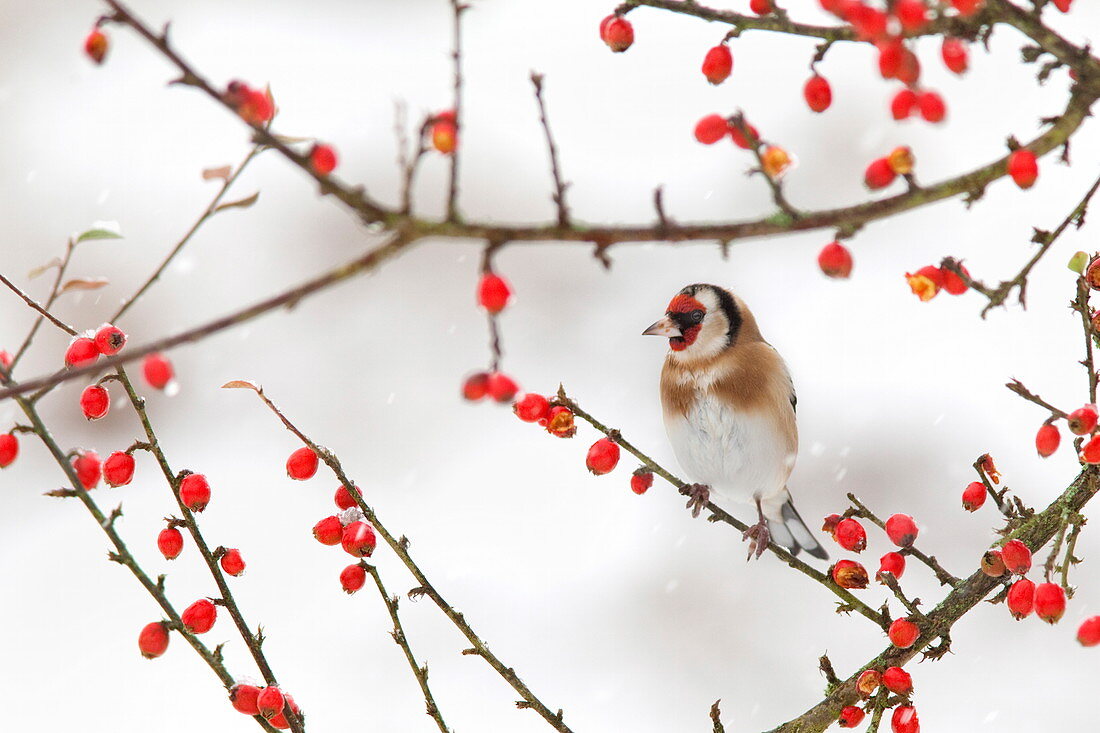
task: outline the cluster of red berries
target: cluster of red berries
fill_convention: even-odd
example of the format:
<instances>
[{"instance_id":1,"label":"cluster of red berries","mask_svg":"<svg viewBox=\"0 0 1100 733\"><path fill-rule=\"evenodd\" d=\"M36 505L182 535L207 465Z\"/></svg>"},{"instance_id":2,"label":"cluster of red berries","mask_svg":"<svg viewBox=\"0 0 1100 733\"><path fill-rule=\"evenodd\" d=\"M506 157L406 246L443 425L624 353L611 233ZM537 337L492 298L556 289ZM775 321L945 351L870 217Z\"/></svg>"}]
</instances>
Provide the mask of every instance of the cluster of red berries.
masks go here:
<instances>
[{"instance_id":1,"label":"cluster of red berries","mask_svg":"<svg viewBox=\"0 0 1100 733\"><path fill-rule=\"evenodd\" d=\"M468 376L463 383L462 390L463 397L470 401L479 401L488 396L498 403L504 404L512 402L519 390L519 385L509 376L499 371L477 372ZM481 276L476 289L476 303L493 317L502 312L511 300L512 291L507 281L492 271L487 271Z\"/></svg>"},{"instance_id":2,"label":"cluster of red berries","mask_svg":"<svg viewBox=\"0 0 1100 733\"><path fill-rule=\"evenodd\" d=\"M841 548L858 554L867 548L867 535L863 525L854 517L832 514L824 518L822 530L830 534ZM835 583L842 588L851 589L867 588L869 576L865 567L858 562L844 559L838 561L831 569L830 573ZM885 530L890 540L899 547L906 548L914 543L919 531L912 517L904 514L894 514L885 523ZM875 577L881 582L883 573L889 573L899 580L905 571L905 556L897 552L888 552L880 558L880 567Z\"/></svg>"},{"instance_id":3,"label":"cluster of red berries","mask_svg":"<svg viewBox=\"0 0 1100 733\"><path fill-rule=\"evenodd\" d=\"M898 146L887 155L872 161L865 170L864 181L867 188L871 190L877 190L887 187L899 176L905 176L911 174L915 164L915 160L910 148L906 146Z\"/></svg>"},{"instance_id":4,"label":"cluster of red berries","mask_svg":"<svg viewBox=\"0 0 1100 733\"><path fill-rule=\"evenodd\" d=\"M315 524L312 531L315 539L322 544L329 546L341 545L345 552L359 559L371 556L377 544L376 534L372 526L366 522L355 497L363 495L359 486L353 486L354 496L351 490L341 484L334 493L334 503L341 512L323 518ZM311 449L308 455L300 449L293 453L287 462L287 472L290 477L297 480L304 480L313 476L317 468L317 456ZM342 570L339 577L343 590L351 595L365 586L366 570L361 560L358 564L349 565Z\"/></svg>"},{"instance_id":5,"label":"cluster of red berries","mask_svg":"<svg viewBox=\"0 0 1100 733\"><path fill-rule=\"evenodd\" d=\"M715 144L728 135L737 146L742 149L750 149L752 144L739 125L732 120L717 114L711 114L700 119L694 129L694 136L698 142L708 145ZM755 142L760 140L759 132L756 127L746 122L744 125L748 130Z\"/></svg>"},{"instance_id":6,"label":"cluster of red berries","mask_svg":"<svg viewBox=\"0 0 1100 733\"><path fill-rule=\"evenodd\" d=\"M446 110L438 113L433 117L430 126L430 133L432 144L436 151L446 155L454 153L457 147L457 128L456 115L453 110Z\"/></svg>"},{"instance_id":7,"label":"cluster of red berries","mask_svg":"<svg viewBox=\"0 0 1100 733\"><path fill-rule=\"evenodd\" d=\"M290 727L286 715L286 710L290 710L294 716L301 717L301 710L291 695L274 685L260 686L245 682L238 682L229 690L229 698L234 709L241 713L252 716L260 715L276 729L286 729Z\"/></svg>"},{"instance_id":8,"label":"cluster of red berries","mask_svg":"<svg viewBox=\"0 0 1100 733\"><path fill-rule=\"evenodd\" d=\"M1051 624L1057 623L1064 615L1067 598L1064 588L1056 583L1045 582L1037 585L1025 577L1032 567L1032 552L1021 540L1011 539L999 548L989 550L983 555L980 567L985 574L994 577L1001 577L1006 574L1019 577L1009 588L1005 600L1010 613L1017 620L1027 617L1034 611L1039 618Z\"/></svg>"},{"instance_id":9,"label":"cluster of red berries","mask_svg":"<svg viewBox=\"0 0 1100 733\"><path fill-rule=\"evenodd\" d=\"M901 667L891 666L882 671L871 669L864 670L857 679L856 687L861 699L867 700L881 687L903 698L909 698L913 692L912 676ZM907 733L916 733L919 729L915 709L910 705L902 705L895 709L892 720L894 731L903 731ZM854 705L843 708L839 717L839 728L854 728L864 720L866 710Z\"/></svg>"},{"instance_id":10,"label":"cluster of red berries","mask_svg":"<svg viewBox=\"0 0 1100 733\"><path fill-rule=\"evenodd\" d=\"M261 125L268 122L275 116L275 104L269 89L254 89L244 82L237 80L232 80L228 85L222 97L226 104L233 108L241 118L250 124Z\"/></svg>"},{"instance_id":11,"label":"cluster of red berries","mask_svg":"<svg viewBox=\"0 0 1100 733\"><path fill-rule=\"evenodd\" d=\"M105 324L95 331L89 331L72 339L66 350L64 358L65 366L71 368L79 368L89 366L95 363L101 355L106 356L112 356L120 352L127 340L126 334L119 329L110 324Z\"/></svg>"},{"instance_id":12,"label":"cluster of red berries","mask_svg":"<svg viewBox=\"0 0 1100 733\"><path fill-rule=\"evenodd\" d=\"M1087 404L1067 414L1065 420L1070 432L1085 439L1078 456L1082 463L1093 465L1100 464L1100 432L1098 428L1098 410L1096 405ZM1061 440L1060 432L1054 423L1055 418L1051 418L1041 426L1036 435L1035 444L1038 455L1045 458L1053 454L1059 447Z\"/></svg>"},{"instance_id":13,"label":"cluster of red berries","mask_svg":"<svg viewBox=\"0 0 1100 733\"><path fill-rule=\"evenodd\" d=\"M934 298L942 289L952 295L960 295L968 291L968 285L958 274L947 268L929 265L920 268L913 273L905 273L905 277L912 292L924 303ZM960 269L969 277L969 272L964 266L960 265Z\"/></svg>"}]
</instances>

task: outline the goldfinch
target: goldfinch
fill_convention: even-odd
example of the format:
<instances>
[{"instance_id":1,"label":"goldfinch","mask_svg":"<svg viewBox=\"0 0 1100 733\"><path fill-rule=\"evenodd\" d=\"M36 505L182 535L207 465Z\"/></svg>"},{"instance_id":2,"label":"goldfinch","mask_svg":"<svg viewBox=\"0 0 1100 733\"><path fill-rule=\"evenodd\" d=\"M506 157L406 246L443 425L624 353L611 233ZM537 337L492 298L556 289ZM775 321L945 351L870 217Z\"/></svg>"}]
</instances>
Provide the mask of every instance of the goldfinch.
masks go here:
<instances>
[{"instance_id":1,"label":"goldfinch","mask_svg":"<svg viewBox=\"0 0 1100 733\"><path fill-rule=\"evenodd\" d=\"M787 483L797 457L796 395L788 369L777 351L762 336L752 313L741 299L719 286L696 284L683 288L671 301L664 317L645 330L642 334L668 337L670 348L662 370L660 390L666 430L680 465L697 484L690 486L688 506L697 517L712 491L725 502L753 502L760 520L744 534L751 541L749 555L759 557L772 539L796 554L802 549L823 560L828 557L794 508Z\"/></svg>"}]
</instances>

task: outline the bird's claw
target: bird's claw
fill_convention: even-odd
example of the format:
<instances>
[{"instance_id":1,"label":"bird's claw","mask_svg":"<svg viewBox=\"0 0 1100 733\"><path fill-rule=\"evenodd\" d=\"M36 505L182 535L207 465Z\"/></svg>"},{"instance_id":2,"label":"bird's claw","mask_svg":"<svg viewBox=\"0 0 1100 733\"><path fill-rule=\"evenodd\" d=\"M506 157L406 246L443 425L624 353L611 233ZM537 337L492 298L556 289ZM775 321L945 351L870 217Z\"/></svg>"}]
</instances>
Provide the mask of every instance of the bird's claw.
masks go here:
<instances>
[{"instance_id":1,"label":"bird's claw","mask_svg":"<svg viewBox=\"0 0 1100 733\"><path fill-rule=\"evenodd\" d=\"M749 550L747 560L750 560L754 558L759 559L771 541L771 536L765 520L762 517L758 523L748 528L743 534L743 539L750 541Z\"/></svg>"},{"instance_id":2,"label":"bird's claw","mask_svg":"<svg viewBox=\"0 0 1100 733\"><path fill-rule=\"evenodd\" d=\"M691 512L693 518L698 518L702 510L709 501L710 491L710 487L703 484L692 484L682 488L681 493L689 497L686 506Z\"/></svg>"}]
</instances>

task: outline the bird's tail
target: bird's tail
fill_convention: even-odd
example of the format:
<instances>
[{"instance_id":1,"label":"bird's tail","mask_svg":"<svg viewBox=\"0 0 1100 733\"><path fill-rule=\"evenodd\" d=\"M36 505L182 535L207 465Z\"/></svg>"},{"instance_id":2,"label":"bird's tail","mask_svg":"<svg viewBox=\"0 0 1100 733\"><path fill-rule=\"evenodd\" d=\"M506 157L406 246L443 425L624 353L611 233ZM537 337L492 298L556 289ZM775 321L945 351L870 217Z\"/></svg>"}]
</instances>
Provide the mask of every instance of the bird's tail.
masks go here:
<instances>
[{"instance_id":1,"label":"bird's tail","mask_svg":"<svg viewBox=\"0 0 1100 733\"><path fill-rule=\"evenodd\" d=\"M828 560L828 554L816 540L795 508L788 492L784 491L785 501L778 507L778 511L772 516L767 516L769 529L773 539L776 543L785 547L794 555L798 554L800 550L805 549L810 555L823 560Z\"/></svg>"}]
</instances>

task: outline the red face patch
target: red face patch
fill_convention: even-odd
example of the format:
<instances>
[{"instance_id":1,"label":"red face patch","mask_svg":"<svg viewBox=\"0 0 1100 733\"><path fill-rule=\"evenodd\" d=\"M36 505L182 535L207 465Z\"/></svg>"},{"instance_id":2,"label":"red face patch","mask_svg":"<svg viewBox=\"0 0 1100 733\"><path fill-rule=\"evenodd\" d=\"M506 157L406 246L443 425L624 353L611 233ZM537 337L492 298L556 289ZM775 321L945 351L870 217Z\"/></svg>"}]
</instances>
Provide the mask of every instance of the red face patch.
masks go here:
<instances>
[{"instance_id":1,"label":"red face patch","mask_svg":"<svg viewBox=\"0 0 1100 733\"><path fill-rule=\"evenodd\" d=\"M667 309L668 314L677 313L688 313L695 310L700 310L706 313L706 308L697 300L691 296L682 293L675 296L671 301Z\"/></svg>"},{"instance_id":2,"label":"red face patch","mask_svg":"<svg viewBox=\"0 0 1100 733\"><path fill-rule=\"evenodd\" d=\"M682 351L692 344L696 339L701 328L698 324L690 327L682 332L682 336L669 339L671 349L675 351Z\"/></svg>"},{"instance_id":3,"label":"red face patch","mask_svg":"<svg viewBox=\"0 0 1100 733\"><path fill-rule=\"evenodd\" d=\"M701 329L701 325L690 325L681 318L676 318L697 311L706 312L705 306L692 296L682 293L675 296L671 301L666 312L680 327L682 335L678 337L669 338L670 348L675 351L682 351L694 343Z\"/></svg>"}]
</instances>

